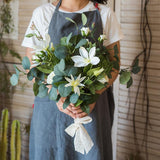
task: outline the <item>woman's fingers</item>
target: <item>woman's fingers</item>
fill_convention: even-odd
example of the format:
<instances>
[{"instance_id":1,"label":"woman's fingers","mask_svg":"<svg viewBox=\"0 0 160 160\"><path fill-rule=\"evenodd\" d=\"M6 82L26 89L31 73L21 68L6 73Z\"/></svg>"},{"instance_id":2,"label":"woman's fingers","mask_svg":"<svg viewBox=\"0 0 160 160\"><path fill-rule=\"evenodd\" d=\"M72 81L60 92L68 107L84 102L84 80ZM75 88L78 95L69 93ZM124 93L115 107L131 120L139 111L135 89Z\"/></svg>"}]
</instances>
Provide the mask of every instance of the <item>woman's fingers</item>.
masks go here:
<instances>
[{"instance_id":1,"label":"woman's fingers","mask_svg":"<svg viewBox=\"0 0 160 160\"><path fill-rule=\"evenodd\" d=\"M77 114L76 113L76 118L80 118L84 117L88 115L86 112L82 112Z\"/></svg>"}]
</instances>

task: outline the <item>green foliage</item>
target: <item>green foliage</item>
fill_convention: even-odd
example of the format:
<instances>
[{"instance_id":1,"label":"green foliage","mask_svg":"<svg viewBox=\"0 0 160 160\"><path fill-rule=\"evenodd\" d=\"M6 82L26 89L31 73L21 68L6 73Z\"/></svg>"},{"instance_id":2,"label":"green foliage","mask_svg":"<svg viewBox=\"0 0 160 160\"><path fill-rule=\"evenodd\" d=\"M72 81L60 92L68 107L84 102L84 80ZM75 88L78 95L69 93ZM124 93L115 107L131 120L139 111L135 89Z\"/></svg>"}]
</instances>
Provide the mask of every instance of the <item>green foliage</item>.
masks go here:
<instances>
[{"instance_id":1,"label":"green foliage","mask_svg":"<svg viewBox=\"0 0 160 160\"><path fill-rule=\"evenodd\" d=\"M68 97L67 97L64 102L63 105L63 109L65 109L69 106L70 102Z\"/></svg>"},{"instance_id":2,"label":"green foliage","mask_svg":"<svg viewBox=\"0 0 160 160\"><path fill-rule=\"evenodd\" d=\"M47 89L46 85L42 84L39 86L39 91L37 95L38 97L43 98L47 96L48 94L48 87Z\"/></svg>"},{"instance_id":3,"label":"green foliage","mask_svg":"<svg viewBox=\"0 0 160 160\"><path fill-rule=\"evenodd\" d=\"M128 84L126 83L130 80L131 74L131 72L127 71L123 71L120 76L120 83L123 84Z\"/></svg>"},{"instance_id":4,"label":"green foliage","mask_svg":"<svg viewBox=\"0 0 160 160\"><path fill-rule=\"evenodd\" d=\"M139 73L141 69L139 66L139 59L136 59L132 67L132 72L135 74Z\"/></svg>"},{"instance_id":5,"label":"green foliage","mask_svg":"<svg viewBox=\"0 0 160 160\"><path fill-rule=\"evenodd\" d=\"M87 22L87 18L85 14L83 12L82 16L82 20L83 26L85 26Z\"/></svg>"},{"instance_id":6,"label":"green foliage","mask_svg":"<svg viewBox=\"0 0 160 160\"><path fill-rule=\"evenodd\" d=\"M0 157L4 160L8 159L7 158L8 141L7 135L8 133L8 126L9 116L8 109L4 109L2 112L2 114L0 126L1 127L0 130Z\"/></svg>"},{"instance_id":7,"label":"green foliage","mask_svg":"<svg viewBox=\"0 0 160 160\"><path fill-rule=\"evenodd\" d=\"M16 86L18 83L18 78L17 74L13 74L10 79L10 81L12 85L12 86Z\"/></svg>"},{"instance_id":8,"label":"green foliage","mask_svg":"<svg viewBox=\"0 0 160 160\"><path fill-rule=\"evenodd\" d=\"M12 123L11 130L11 160L20 160L21 152L21 139L20 126L20 122L18 120L14 120Z\"/></svg>"},{"instance_id":9,"label":"green foliage","mask_svg":"<svg viewBox=\"0 0 160 160\"><path fill-rule=\"evenodd\" d=\"M65 59L65 56L66 58L68 51L67 53L67 48L64 46L57 46L55 49L55 53L54 51L55 56L59 59Z\"/></svg>"},{"instance_id":10,"label":"green foliage","mask_svg":"<svg viewBox=\"0 0 160 160\"><path fill-rule=\"evenodd\" d=\"M61 84L58 86L58 90L61 97L65 97L69 96L69 95L72 91L72 87L71 86L67 87L65 87L65 84Z\"/></svg>"},{"instance_id":11,"label":"green foliage","mask_svg":"<svg viewBox=\"0 0 160 160\"><path fill-rule=\"evenodd\" d=\"M33 91L35 96L37 96L37 95L39 91L39 86L37 82L36 81L33 85Z\"/></svg>"},{"instance_id":12,"label":"green foliage","mask_svg":"<svg viewBox=\"0 0 160 160\"><path fill-rule=\"evenodd\" d=\"M57 93L57 89L54 87L52 87L49 93L49 99L52 100L56 101L57 99L58 94Z\"/></svg>"},{"instance_id":13,"label":"green foliage","mask_svg":"<svg viewBox=\"0 0 160 160\"><path fill-rule=\"evenodd\" d=\"M22 65L25 70L30 69L30 65L31 66L29 58L26 56L25 56L22 61Z\"/></svg>"},{"instance_id":14,"label":"green foliage","mask_svg":"<svg viewBox=\"0 0 160 160\"><path fill-rule=\"evenodd\" d=\"M73 93L70 97L70 103L71 103L75 104L78 100L79 96L78 94Z\"/></svg>"}]
</instances>

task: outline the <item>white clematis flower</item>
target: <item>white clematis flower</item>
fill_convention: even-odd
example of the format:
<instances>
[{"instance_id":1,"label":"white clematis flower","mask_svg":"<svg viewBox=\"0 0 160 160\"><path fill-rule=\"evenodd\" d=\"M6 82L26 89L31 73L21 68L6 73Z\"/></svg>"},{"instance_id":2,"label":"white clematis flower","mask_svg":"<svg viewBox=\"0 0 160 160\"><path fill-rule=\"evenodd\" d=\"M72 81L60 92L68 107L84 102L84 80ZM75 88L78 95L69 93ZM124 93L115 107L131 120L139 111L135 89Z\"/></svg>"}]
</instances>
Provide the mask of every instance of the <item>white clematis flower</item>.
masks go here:
<instances>
[{"instance_id":1,"label":"white clematis flower","mask_svg":"<svg viewBox=\"0 0 160 160\"><path fill-rule=\"evenodd\" d=\"M97 39L100 41L102 41L106 39L106 35L99 35L101 36Z\"/></svg>"},{"instance_id":2,"label":"white clematis flower","mask_svg":"<svg viewBox=\"0 0 160 160\"><path fill-rule=\"evenodd\" d=\"M75 80L74 78L71 74L71 79L70 79L67 77L64 78L69 82L69 83L65 85L65 87L72 86L74 88L74 92L78 94L79 95L80 95L80 91L79 86L83 86L81 87L85 86L85 85L81 83L86 77L81 77L81 74L79 74L79 75Z\"/></svg>"},{"instance_id":3,"label":"white clematis flower","mask_svg":"<svg viewBox=\"0 0 160 160\"><path fill-rule=\"evenodd\" d=\"M91 31L89 28L90 27L83 27L82 26L81 31L82 36L88 36Z\"/></svg>"},{"instance_id":4,"label":"white clematis flower","mask_svg":"<svg viewBox=\"0 0 160 160\"><path fill-rule=\"evenodd\" d=\"M106 84L104 83L109 82L109 79L107 75L105 75L105 77L99 80L98 81L103 84Z\"/></svg>"},{"instance_id":5,"label":"white clematis flower","mask_svg":"<svg viewBox=\"0 0 160 160\"><path fill-rule=\"evenodd\" d=\"M53 78L55 75L54 71L53 73L52 71L47 77L47 84L52 84L53 82Z\"/></svg>"},{"instance_id":6,"label":"white clematis flower","mask_svg":"<svg viewBox=\"0 0 160 160\"><path fill-rule=\"evenodd\" d=\"M37 57L39 56L33 55L32 56L32 61L33 65L32 63L31 67L35 67L39 65L40 63L39 64L36 60L40 59Z\"/></svg>"},{"instance_id":7,"label":"white clematis flower","mask_svg":"<svg viewBox=\"0 0 160 160\"><path fill-rule=\"evenodd\" d=\"M95 56L96 52L96 47L92 47L89 52L88 54L87 50L83 47L80 47L79 51L80 55L81 56L74 56L70 58L74 61L75 64L73 65L76 67L84 67L88 65L88 64L97 65L100 61L100 59L99 58Z\"/></svg>"},{"instance_id":8,"label":"white clematis flower","mask_svg":"<svg viewBox=\"0 0 160 160\"><path fill-rule=\"evenodd\" d=\"M45 40L42 40L38 42L41 44L33 46L34 52L38 53L37 52L39 53L41 51L46 51L48 49L50 42L51 39L50 38L49 34L46 34L45 36Z\"/></svg>"}]
</instances>

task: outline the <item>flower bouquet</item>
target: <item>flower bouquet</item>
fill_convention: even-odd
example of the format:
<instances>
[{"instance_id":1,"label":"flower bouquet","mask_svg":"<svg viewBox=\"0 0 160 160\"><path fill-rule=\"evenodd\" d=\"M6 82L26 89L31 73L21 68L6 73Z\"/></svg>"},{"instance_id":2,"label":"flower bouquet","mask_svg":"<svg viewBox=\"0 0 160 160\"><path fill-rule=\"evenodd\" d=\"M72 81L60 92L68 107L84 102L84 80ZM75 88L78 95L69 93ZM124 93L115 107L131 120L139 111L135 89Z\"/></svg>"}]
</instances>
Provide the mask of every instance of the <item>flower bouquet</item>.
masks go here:
<instances>
[{"instance_id":1,"label":"flower bouquet","mask_svg":"<svg viewBox=\"0 0 160 160\"><path fill-rule=\"evenodd\" d=\"M29 38L35 36L39 41L40 46L34 46L34 54L32 57L32 66L27 56L22 59L22 65L24 70L28 70L28 72L21 70L16 66L14 66L16 70L16 74L13 74L10 80L12 85L17 85L20 71L21 72L26 75L29 81L35 80L33 87L33 89L35 96L44 97L49 96L50 100L58 101L62 97L66 97L63 106L64 110L70 103L73 103L75 107L80 106L83 111L89 114L89 105L95 102L99 95L95 91L100 90L108 85L109 79L112 78L111 73L115 70L120 73L120 82L123 84L127 84L128 88L132 84L132 80L131 73L138 73L140 69L138 65L138 59L134 64L131 71L124 69L119 72L119 65L118 48L116 44L114 47L114 56L115 60L111 62L109 52L103 44L104 39L108 38L103 35L99 35L99 39L95 39L94 34L95 30L93 24L91 29L85 26L87 22L87 17L82 13L82 21L83 27L79 29L74 21L67 17L67 19L72 22L76 25L78 34L73 36L71 32L67 37L62 37L59 44L55 46L50 42L50 38L47 33L44 40L33 22L31 29L35 32L25 36ZM72 136L77 135L75 138L75 149L80 152L84 154L84 151L89 152L93 145L92 141L82 125L79 127L86 135L81 136L77 129L76 125L74 124L66 128L66 132ZM75 120L76 124L88 123L91 122L91 118L88 116L86 120L86 117L81 120ZM80 142L79 137L81 137L81 147L76 144ZM84 142L83 138L87 139L87 144L83 144ZM49 92L48 85L53 85ZM75 130L76 133L71 133L70 130Z\"/></svg>"}]
</instances>

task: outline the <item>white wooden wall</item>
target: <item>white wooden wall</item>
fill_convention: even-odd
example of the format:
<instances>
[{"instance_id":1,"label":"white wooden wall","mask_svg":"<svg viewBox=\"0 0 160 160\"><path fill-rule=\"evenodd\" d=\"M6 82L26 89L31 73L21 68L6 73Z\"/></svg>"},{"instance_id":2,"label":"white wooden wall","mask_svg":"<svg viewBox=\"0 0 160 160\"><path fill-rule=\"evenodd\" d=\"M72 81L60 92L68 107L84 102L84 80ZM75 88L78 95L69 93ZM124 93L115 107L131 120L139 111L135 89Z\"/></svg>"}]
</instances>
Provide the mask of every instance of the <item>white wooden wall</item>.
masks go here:
<instances>
[{"instance_id":1,"label":"white wooden wall","mask_svg":"<svg viewBox=\"0 0 160 160\"><path fill-rule=\"evenodd\" d=\"M159 84L160 80L160 22L160 0L150 0L148 8L148 15L151 28L153 36L153 41L151 55L150 60L148 66L148 73L149 77L148 82L150 101L150 108L149 112L151 128L149 126L148 136L149 134L148 142L149 160L160 160L160 105L160 88ZM129 107L128 100L128 90L124 85L119 85L118 80L115 84L116 106L115 114L115 118L113 131L113 139L114 143L113 146L116 151L114 149L114 160L124 160L127 155L134 152L133 126L132 121L133 105L135 101L135 98L140 75L138 76L134 76L134 83L131 89L131 96L130 94L131 102L131 107L128 118L127 116ZM133 59L136 55L142 51L140 39L140 30L139 32L140 24L140 13L141 5L140 0L115 0L116 4L115 7L117 16L121 24L122 29L125 37L121 42L121 61L122 67L130 65ZM138 141L141 145L143 137L143 133L145 118L142 112L142 96L143 86L141 89L141 93L138 98L136 116L136 126ZM144 155L144 148L140 147L143 155ZM142 59L140 64L142 65ZM146 109L143 110L146 112Z\"/></svg>"}]
</instances>

